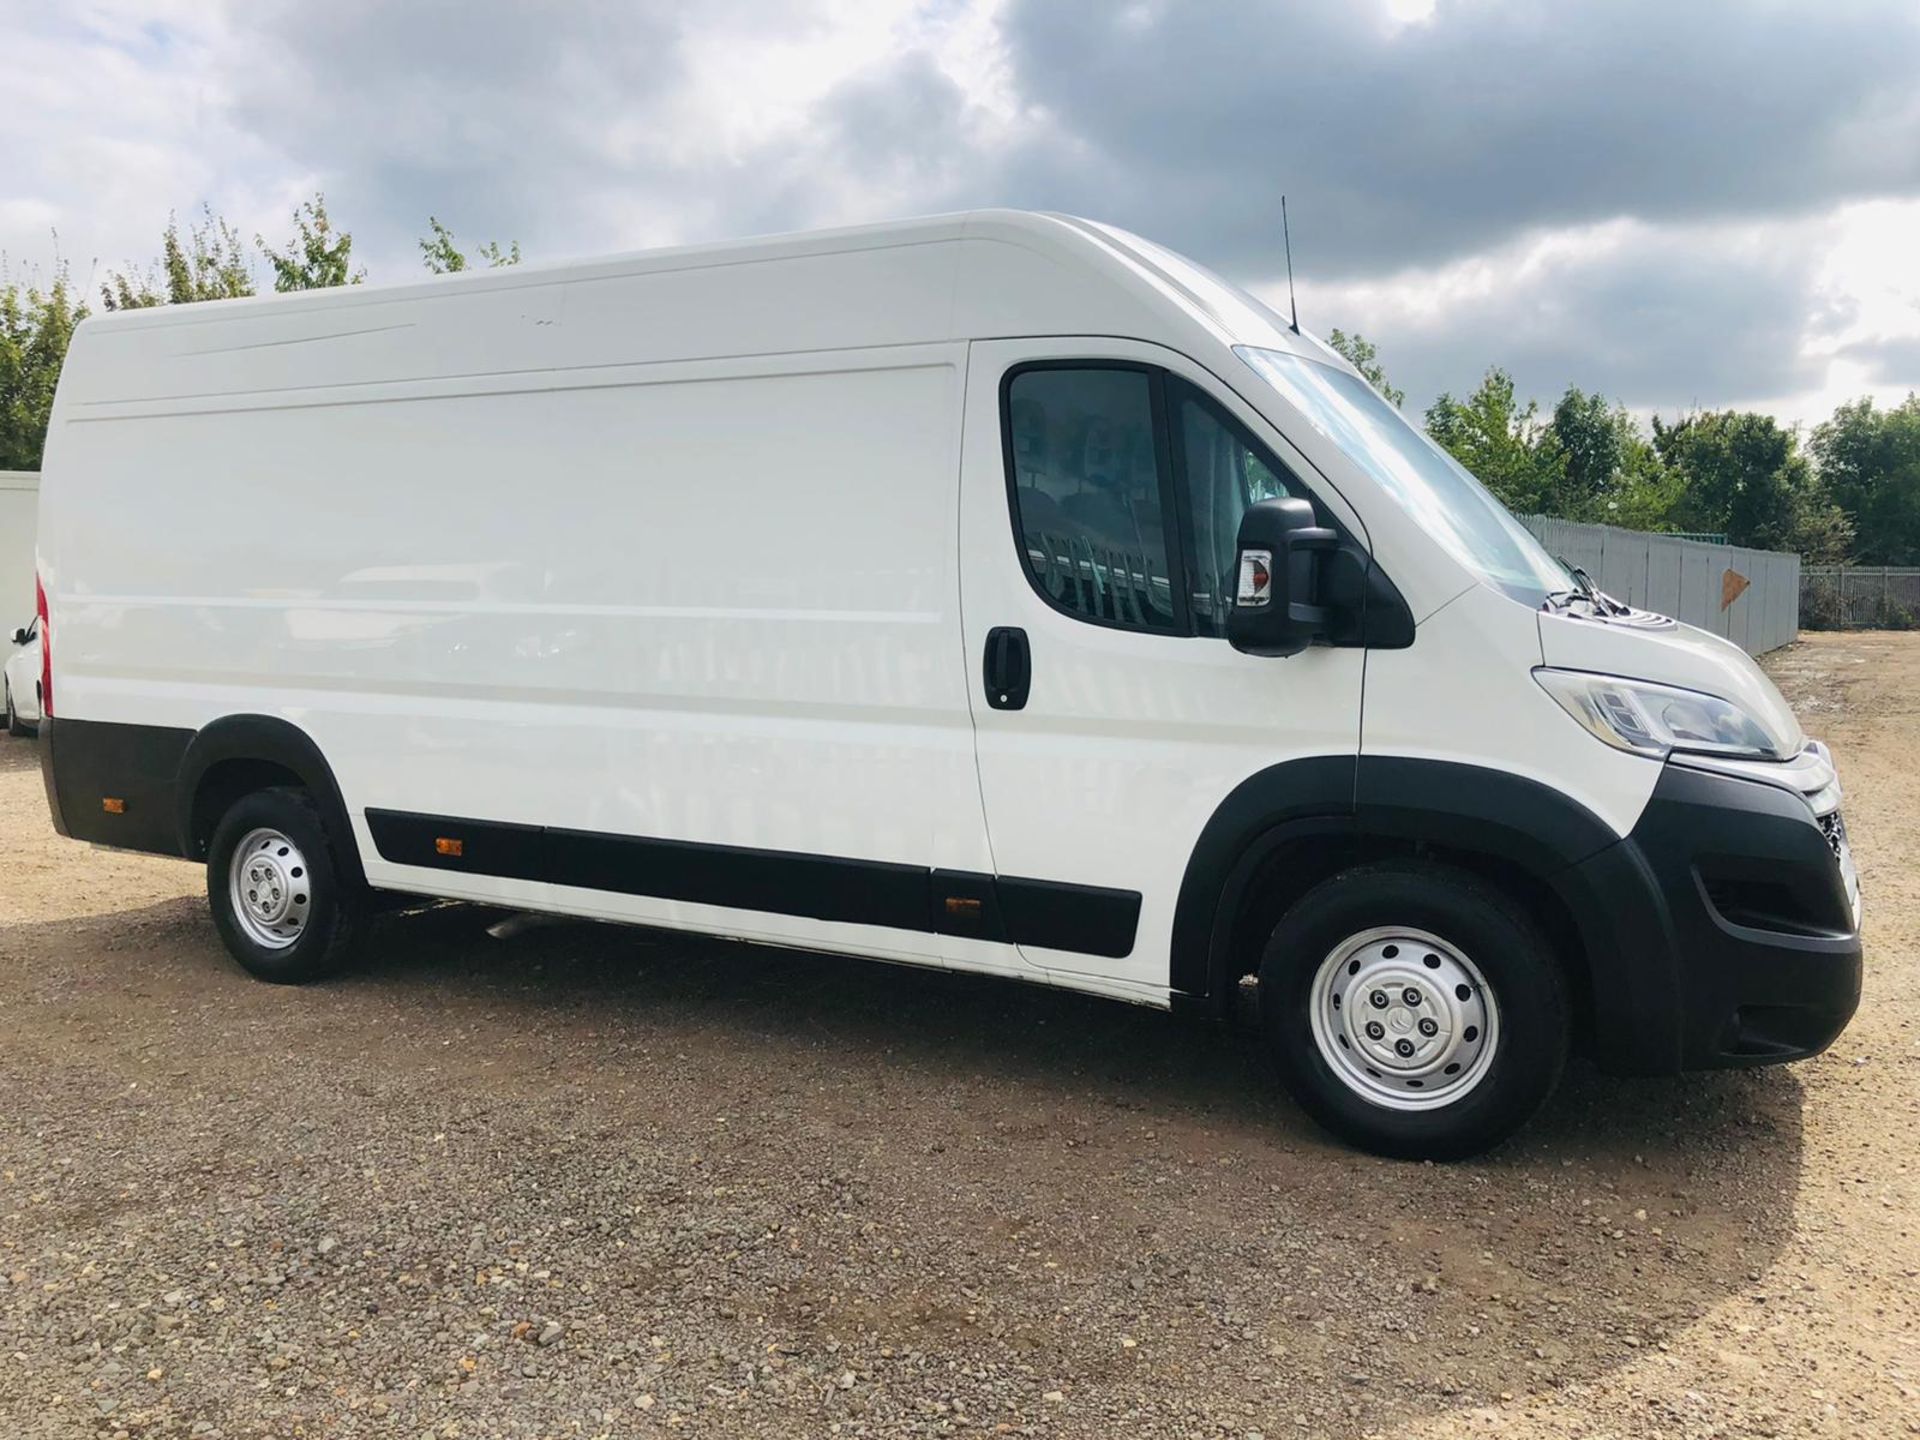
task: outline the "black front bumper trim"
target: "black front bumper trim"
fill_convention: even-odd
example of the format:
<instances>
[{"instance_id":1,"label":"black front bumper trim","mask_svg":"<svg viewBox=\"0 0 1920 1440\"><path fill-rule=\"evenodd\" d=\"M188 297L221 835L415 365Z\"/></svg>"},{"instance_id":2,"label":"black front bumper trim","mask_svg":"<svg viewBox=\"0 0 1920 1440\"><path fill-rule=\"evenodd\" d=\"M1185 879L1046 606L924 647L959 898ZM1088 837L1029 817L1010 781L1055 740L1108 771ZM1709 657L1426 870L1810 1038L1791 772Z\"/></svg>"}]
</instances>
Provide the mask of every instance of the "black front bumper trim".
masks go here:
<instances>
[{"instance_id":1,"label":"black front bumper trim","mask_svg":"<svg viewBox=\"0 0 1920 1440\"><path fill-rule=\"evenodd\" d=\"M1850 894L1827 836L1803 797L1782 787L1673 765L1664 769L1641 819L1628 837L1565 873L1559 884L1593 953L1597 1053L1604 1067L1642 1074L1773 1063L1815 1055L1832 1043L1853 1016L1861 994L1862 950Z\"/></svg>"}]
</instances>

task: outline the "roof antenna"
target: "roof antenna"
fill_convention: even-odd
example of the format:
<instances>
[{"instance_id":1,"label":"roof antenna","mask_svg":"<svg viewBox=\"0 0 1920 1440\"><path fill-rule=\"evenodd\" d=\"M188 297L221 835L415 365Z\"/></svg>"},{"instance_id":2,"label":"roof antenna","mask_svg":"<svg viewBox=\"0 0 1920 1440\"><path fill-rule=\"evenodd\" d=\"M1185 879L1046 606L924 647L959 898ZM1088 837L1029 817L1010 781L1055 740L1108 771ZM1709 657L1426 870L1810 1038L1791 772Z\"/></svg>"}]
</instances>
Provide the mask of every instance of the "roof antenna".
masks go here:
<instances>
[{"instance_id":1,"label":"roof antenna","mask_svg":"<svg viewBox=\"0 0 1920 1440\"><path fill-rule=\"evenodd\" d=\"M1285 246L1291 315L1291 329L1297 335L1301 333L1298 320L1297 301L1294 291L1293 269L1291 256L1290 231L1288 224L1286 196L1281 196L1283 221L1283 237Z\"/></svg>"}]
</instances>

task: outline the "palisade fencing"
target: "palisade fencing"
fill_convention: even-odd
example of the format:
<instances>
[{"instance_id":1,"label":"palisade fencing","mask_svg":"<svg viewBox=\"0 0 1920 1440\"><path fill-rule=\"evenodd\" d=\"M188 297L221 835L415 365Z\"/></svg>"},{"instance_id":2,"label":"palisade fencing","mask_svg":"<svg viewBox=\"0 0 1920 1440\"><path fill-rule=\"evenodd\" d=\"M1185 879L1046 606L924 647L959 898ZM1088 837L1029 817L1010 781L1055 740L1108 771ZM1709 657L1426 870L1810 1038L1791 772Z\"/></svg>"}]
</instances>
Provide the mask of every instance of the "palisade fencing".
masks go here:
<instances>
[{"instance_id":1,"label":"palisade fencing","mask_svg":"<svg viewBox=\"0 0 1920 1440\"><path fill-rule=\"evenodd\" d=\"M1807 629L1910 629L1920 626L1920 568L1849 566L1841 567L1809 567L1802 572L1801 609Z\"/></svg>"},{"instance_id":2,"label":"palisade fencing","mask_svg":"<svg viewBox=\"0 0 1920 1440\"><path fill-rule=\"evenodd\" d=\"M1584 569L1601 589L1632 606L1667 615L1732 640L1754 655L1795 641L1800 624L1801 560L1796 554L1765 551L1542 516L1520 516L1521 520L1552 554Z\"/></svg>"}]
</instances>

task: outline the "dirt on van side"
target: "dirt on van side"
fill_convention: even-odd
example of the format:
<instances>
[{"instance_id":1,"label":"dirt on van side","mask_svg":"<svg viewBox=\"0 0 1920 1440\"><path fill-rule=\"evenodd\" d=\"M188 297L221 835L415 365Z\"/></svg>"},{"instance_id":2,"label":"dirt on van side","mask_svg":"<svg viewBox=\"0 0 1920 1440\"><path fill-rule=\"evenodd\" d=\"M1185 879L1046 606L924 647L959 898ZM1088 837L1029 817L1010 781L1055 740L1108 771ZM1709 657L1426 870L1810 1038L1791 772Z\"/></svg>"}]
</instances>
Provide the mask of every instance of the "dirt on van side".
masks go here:
<instances>
[{"instance_id":1,"label":"dirt on van side","mask_svg":"<svg viewBox=\"0 0 1920 1440\"><path fill-rule=\"evenodd\" d=\"M1809 726L1837 751L1869 904L1867 996L1858 1020L1828 1055L1785 1069L1624 1083L1577 1070L1532 1129L1489 1159L1450 1167L1380 1162L1335 1145L1281 1096L1255 1041L1072 995L587 924L515 925L492 937L498 915L454 905L386 916L360 973L301 991L250 982L222 954L191 867L89 850L51 836L32 742L0 740L0 1435L11 1437L655 1436L1903 1436L1920 1422L1920 635L1814 636L1769 662Z\"/></svg>"}]
</instances>

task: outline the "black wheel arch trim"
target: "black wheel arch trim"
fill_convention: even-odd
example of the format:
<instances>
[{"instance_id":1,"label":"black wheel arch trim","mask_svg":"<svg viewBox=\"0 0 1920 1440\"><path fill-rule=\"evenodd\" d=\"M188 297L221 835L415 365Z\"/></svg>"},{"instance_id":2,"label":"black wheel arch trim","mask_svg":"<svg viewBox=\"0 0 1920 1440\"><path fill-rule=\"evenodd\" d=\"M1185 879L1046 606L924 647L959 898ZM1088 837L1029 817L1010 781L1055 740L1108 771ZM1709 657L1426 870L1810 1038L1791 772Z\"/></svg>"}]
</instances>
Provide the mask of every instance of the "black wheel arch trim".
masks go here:
<instances>
[{"instance_id":1,"label":"black wheel arch trim","mask_svg":"<svg viewBox=\"0 0 1920 1440\"><path fill-rule=\"evenodd\" d=\"M1184 873L1173 923L1170 976L1177 1007L1227 1015L1241 957L1234 953L1234 927L1264 862L1283 846L1302 840L1398 841L1481 854L1515 867L1561 893L1556 883L1571 868L1620 842L1619 834L1577 801L1552 787L1508 771L1464 763L1414 757L1360 755L1309 757L1281 763L1250 776L1223 800L1202 830ZM1577 893L1564 899L1582 919L1590 897Z\"/></svg>"},{"instance_id":2,"label":"black wheel arch trim","mask_svg":"<svg viewBox=\"0 0 1920 1440\"><path fill-rule=\"evenodd\" d=\"M1245 779L1220 802L1198 836L1184 872L1175 905L1170 946L1170 986L1179 1008L1201 1006L1217 1016L1226 1013L1232 983L1232 925L1260 863L1288 840L1301 835L1352 831L1358 757L1349 754L1302 757L1270 766Z\"/></svg>"},{"instance_id":3,"label":"black wheel arch trim","mask_svg":"<svg viewBox=\"0 0 1920 1440\"><path fill-rule=\"evenodd\" d=\"M206 857L208 838L195 821L200 786L217 765L230 761L265 763L281 767L298 777L313 795L340 849L338 860L352 883L364 884L365 876L348 810L333 771L317 743L300 727L281 717L257 714L233 714L213 721L195 733L180 762L175 789L176 822L181 855L198 861Z\"/></svg>"}]
</instances>

